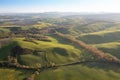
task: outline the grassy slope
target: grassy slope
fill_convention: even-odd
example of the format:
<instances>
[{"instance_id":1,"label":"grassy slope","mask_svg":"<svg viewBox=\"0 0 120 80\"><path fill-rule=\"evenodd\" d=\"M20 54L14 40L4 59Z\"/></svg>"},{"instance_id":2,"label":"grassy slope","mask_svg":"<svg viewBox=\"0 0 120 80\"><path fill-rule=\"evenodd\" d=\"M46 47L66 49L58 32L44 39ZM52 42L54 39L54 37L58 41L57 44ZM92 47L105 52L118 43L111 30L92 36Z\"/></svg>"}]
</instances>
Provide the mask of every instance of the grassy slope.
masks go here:
<instances>
[{"instance_id":1,"label":"grassy slope","mask_svg":"<svg viewBox=\"0 0 120 80\"><path fill-rule=\"evenodd\" d=\"M78 39L83 41L96 47L97 47L105 52L111 53L112 54L120 58L119 55L120 57L120 50L119 52L120 46L120 39L119 34L120 36L120 30L119 29L117 30L110 30L112 28L110 28L107 30L105 30L97 32L89 33L80 35L82 36L78 38Z\"/></svg>"},{"instance_id":2,"label":"grassy slope","mask_svg":"<svg viewBox=\"0 0 120 80\"><path fill-rule=\"evenodd\" d=\"M6 69L1 68L0 71L0 80L24 80L24 79L32 74L32 72L29 72L29 73L26 71L17 70L13 69L8 69L4 68Z\"/></svg>"},{"instance_id":3,"label":"grassy slope","mask_svg":"<svg viewBox=\"0 0 120 80\"><path fill-rule=\"evenodd\" d=\"M110 69L107 71L102 68L100 69L92 68L85 66L77 65L75 66L65 67L61 67L55 70L48 70L41 73L40 74L35 80L66 80L97 80L120 80L120 76L119 78L120 73L115 72ZM80 56L81 51L77 49L70 45L62 44L61 44L55 39L51 37L49 37L52 41L53 42L36 41L38 44L33 43L29 42L23 41L23 38L17 38L13 40L18 42L18 45L21 45L22 47L31 49L36 50L41 50L46 51L47 56L46 54L48 60L55 63L64 63L77 61ZM45 61L42 61L42 59L41 54L43 53L39 53L36 55L30 55L32 54L26 55L22 55L21 58L24 63L22 63L28 65L32 66L36 66L37 63L40 63L45 64ZM98 44L97 46L95 43L95 46L104 48L110 48L112 51L114 47L116 50L115 46L119 44L119 42L117 43L109 42L109 46L107 42L100 45ZM60 53L58 49L56 52L56 48L63 49L68 52L67 53L63 55L61 51ZM5 53L9 52L8 48L7 48L3 51L7 51ZM12 73L10 74L13 74L13 79L10 80L14 80L15 74ZM6 80L7 77L2 77L6 79L2 79L2 80ZM99 36L101 36L103 32L101 32L100 35L96 35ZM19 74L19 70L18 72L13 72ZM109 32L105 32L104 34L108 33ZM20 80L22 79L24 78L20 78ZM115 68L118 69L120 68ZM114 32L113 30L112 32ZM91 63L90 65L92 65ZM8 72L10 71L6 71ZM19 80L18 78L17 80ZM112 43L114 44L111 44ZM2 53L1 54L2 56ZM106 68L107 70L107 67ZM10 73L8 74L9 75Z\"/></svg>"},{"instance_id":4,"label":"grassy slope","mask_svg":"<svg viewBox=\"0 0 120 80\"><path fill-rule=\"evenodd\" d=\"M94 46L102 50L102 51L110 53L115 56L119 58L120 58L120 50L119 52L120 48L120 42L110 42L110 43L96 44Z\"/></svg>"},{"instance_id":5,"label":"grassy slope","mask_svg":"<svg viewBox=\"0 0 120 80\"><path fill-rule=\"evenodd\" d=\"M82 34L78 39L82 40L89 44L95 44L106 43L111 42L120 41L120 39L119 34L120 36L120 30L116 30L110 31L104 30L106 31L94 32L95 33Z\"/></svg>"},{"instance_id":6,"label":"grassy slope","mask_svg":"<svg viewBox=\"0 0 120 80\"><path fill-rule=\"evenodd\" d=\"M49 37L52 41L52 42L36 41L35 42L39 43L37 44L25 41L24 40L23 42L24 38L17 38L13 40L16 41L17 41L19 45L23 47L24 48L33 49L31 50L46 51L42 53L43 52L38 52L37 55L31 54L25 55L21 55L21 62L24 64L32 66L37 66L35 65L39 63L44 64L46 62L42 56L41 55L45 54L47 59L47 61L56 63L57 64L65 63L70 62L74 62L79 60L80 55L81 51L77 49L70 45L61 44L55 39L51 37Z\"/></svg>"},{"instance_id":7,"label":"grassy slope","mask_svg":"<svg viewBox=\"0 0 120 80\"><path fill-rule=\"evenodd\" d=\"M6 57L10 55L10 52L13 46L14 48L14 46L18 44L16 42L12 42L14 43L11 43L8 45L4 47L0 48L0 61L6 60L8 58Z\"/></svg>"},{"instance_id":8,"label":"grassy slope","mask_svg":"<svg viewBox=\"0 0 120 80\"><path fill-rule=\"evenodd\" d=\"M94 22L86 24L85 24L78 26L77 26L73 29L78 32L87 33L89 33L101 31L111 27L113 24L105 22Z\"/></svg>"},{"instance_id":9,"label":"grassy slope","mask_svg":"<svg viewBox=\"0 0 120 80\"><path fill-rule=\"evenodd\" d=\"M106 71L102 69L91 68L86 66L78 65L74 65L76 66L61 67L57 69L53 70L50 70L44 71L37 76L35 80L120 80L120 73L117 73L111 70L107 71Z\"/></svg>"},{"instance_id":10,"label":"grassy slope","mask_svg":"<svg viewBox=\"0 0 120 80\"><path fill-rule=\"evenodd\" d=\"M10 32L10 30L6 28L1 28L0 26L0 31L9 32Z\"/></svg>"}]
</instances>

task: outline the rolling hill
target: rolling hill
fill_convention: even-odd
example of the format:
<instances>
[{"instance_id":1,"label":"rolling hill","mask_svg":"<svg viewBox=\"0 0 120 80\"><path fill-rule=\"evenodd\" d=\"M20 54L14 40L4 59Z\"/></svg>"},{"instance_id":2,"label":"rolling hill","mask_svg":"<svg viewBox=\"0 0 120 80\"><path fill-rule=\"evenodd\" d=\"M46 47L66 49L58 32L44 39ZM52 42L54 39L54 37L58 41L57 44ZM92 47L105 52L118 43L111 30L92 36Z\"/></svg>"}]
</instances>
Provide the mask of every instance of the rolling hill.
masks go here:
<instances>
[{"instance_id":1,"label":"rolling hill","mask_svg":"<svg viewBox=\"0 0 120 80\"><path fill-rule=\"evenodd\" d=\"M120 15L108 14L100 14L95 15L91 14L83 15L82 14L78 15L66 15L69 13L66 13L62 15L59 14L61 13L47 13L45 14L27 14L21 15L17 14L16 16L10 15L6 15L10 17L7 17L3 16L0 18L8 18L6 19L8 20L4 19L1 21L0 28L0 79L5 80L78 80L120 80L120 76L119 78L120 72L120 50L119 52L120 46L120 26L118 16ZM112 18L117 16L116 20Z\"/></svg>"}]
</instances>

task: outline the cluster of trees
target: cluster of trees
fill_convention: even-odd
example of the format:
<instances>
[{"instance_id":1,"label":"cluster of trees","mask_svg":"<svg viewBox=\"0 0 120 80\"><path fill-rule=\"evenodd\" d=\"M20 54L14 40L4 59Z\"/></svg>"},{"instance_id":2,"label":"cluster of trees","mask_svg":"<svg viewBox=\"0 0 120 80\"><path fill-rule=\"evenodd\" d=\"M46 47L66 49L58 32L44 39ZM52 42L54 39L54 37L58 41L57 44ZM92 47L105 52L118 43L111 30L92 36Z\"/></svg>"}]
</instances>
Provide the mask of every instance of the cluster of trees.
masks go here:
<instances>
[{"instance_id":1,"label":"cluster of trees","mask_svg":"<svg viewBox=\"0 0 120 80\"><path fill-rule=\"evenodd\" d=\"M16 46L11 49L11 54L8 58L8 62L13 63L18 63L17 60L17 58L21 55L32 54L37 55L37 54L39 51L34 50L36 51L28 49L20 47L21 46ZM52 62L47 59L46 54L45 52L41 54L41 56L43 60L43 62L44 60L46 64L44 65L42 65L39 63L36 64L37 68L46 67L44 68L53 67L55 66L55 63ZM27 66L22 65L19 65L19 67L26 68L32 68ZM41 50L40 52L42 52Z\"/></svg>"},{"instance_id":2,"label":"cluster of trees","mask_svg":"<svg viewBox=\"0 0 120 80\"><path fill-rule=\"evenodd\" d=\"M16 57L18 56L16 55L23 55L28 54L32 54L34 51L30 49L19 47L21 46L16 46L12 48L11 51L11 56Z\"/></svg>"},{"instance_id":3,"label":"cluster of trees","mask_svg":"<svg viewBox=\"0 0 120 80\"><path fill-rule=\"evenodd\" d=\"M33 39L42 41L46 41L51 42L50 38L49 40L47 36L45 36L38 34L27 34L25 38L27 39L25 40Z\"/></svg>"},{"instance_id":4,"label":"cluster of trees","mask_svg":"<svg viewBox=\"0 0 120 80\"><path fill-rule=\"evenodd\" d=\"M11 37L25 37L26 39L26 41L31 41L31 39L39 40L44 41L48 41L48 42L52 41L50 40L46 37L48 30L46 28L44 29L30 28L27 30L22 30L21 28L17 27L15 28L11 28L12 33L11 31Z\"/></svg>"}]
</instances>

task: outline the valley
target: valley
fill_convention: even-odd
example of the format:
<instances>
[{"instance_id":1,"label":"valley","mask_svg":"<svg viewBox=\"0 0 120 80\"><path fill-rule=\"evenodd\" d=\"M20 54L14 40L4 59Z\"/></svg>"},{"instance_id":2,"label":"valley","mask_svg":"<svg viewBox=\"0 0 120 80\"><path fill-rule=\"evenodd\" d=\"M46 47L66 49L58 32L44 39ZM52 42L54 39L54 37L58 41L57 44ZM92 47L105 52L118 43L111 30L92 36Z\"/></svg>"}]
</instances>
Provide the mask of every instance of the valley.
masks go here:
<instances>
[{"instance_id":1,"label":"valley","mask_svg":"<svg viewBox=\"0 0 120 80\"><path fill-rule=\"evenodd\" d=\"M0 15L0 74L1 80L120 80L120 50L119 52L120 46L120 23L119 25L120 19L117 18L111 19L111 17L115 17L111 14L107 14L107 16L102 14L94 15L74 15L60 14L59 12L59 15L54 13L54 14L49 13L47 14L42 13L40 14L26 14Z\"/></svg>"}]
</instances>

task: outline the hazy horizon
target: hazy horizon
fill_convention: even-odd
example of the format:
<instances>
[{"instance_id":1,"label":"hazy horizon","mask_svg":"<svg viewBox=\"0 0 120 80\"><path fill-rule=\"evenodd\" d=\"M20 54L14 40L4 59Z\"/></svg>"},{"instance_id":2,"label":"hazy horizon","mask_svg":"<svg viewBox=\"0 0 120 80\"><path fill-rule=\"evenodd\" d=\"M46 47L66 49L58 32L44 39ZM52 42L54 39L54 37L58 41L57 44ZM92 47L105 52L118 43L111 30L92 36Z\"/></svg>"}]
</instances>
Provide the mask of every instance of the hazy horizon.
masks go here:
<instances>
[{"instance_id":1,"label":"hazy horizon","mask_svg":"<svg viewBox=\"0 0 120 80\"><path fill-rule=\"evenodd\" d=\"M0 13L35 13L50 12L76 12L91 13L120 13L120 7L119 3L120 5L120 0L43 0L45 1L41 0L0 0Z\"/></svg>"}]
</instances>

